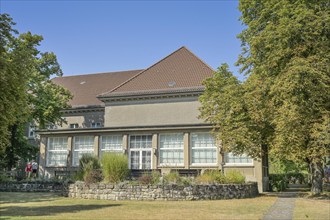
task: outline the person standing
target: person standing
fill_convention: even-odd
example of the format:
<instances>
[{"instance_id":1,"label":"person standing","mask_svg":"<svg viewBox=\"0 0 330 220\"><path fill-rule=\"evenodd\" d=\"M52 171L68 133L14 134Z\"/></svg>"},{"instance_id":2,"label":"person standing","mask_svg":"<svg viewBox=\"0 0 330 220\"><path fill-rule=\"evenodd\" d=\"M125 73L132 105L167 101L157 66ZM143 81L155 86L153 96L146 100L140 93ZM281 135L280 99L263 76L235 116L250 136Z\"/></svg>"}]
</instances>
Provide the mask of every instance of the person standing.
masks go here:
<instances>
[{"instance_id":1,"label":"person standing","mask_svg":"<svg viewBox=\"0 0 330 220\"><path fill-rule=\"evenodd\" d=\"M32 161L32 172L33 178L36 178L37 176L38 163L33 160Z\"/></svg>"},{"instance_id":2,"label":"person standing","mask_svg":"<svg viewBox=\"0 0 330 220\"><path fill-rule=\"evenodd\" d=\"M26 178L30 178L32 170L32 166L31 162L28 162L26 165L25 170L26 174Z\"/></svg>"}]
</instances>

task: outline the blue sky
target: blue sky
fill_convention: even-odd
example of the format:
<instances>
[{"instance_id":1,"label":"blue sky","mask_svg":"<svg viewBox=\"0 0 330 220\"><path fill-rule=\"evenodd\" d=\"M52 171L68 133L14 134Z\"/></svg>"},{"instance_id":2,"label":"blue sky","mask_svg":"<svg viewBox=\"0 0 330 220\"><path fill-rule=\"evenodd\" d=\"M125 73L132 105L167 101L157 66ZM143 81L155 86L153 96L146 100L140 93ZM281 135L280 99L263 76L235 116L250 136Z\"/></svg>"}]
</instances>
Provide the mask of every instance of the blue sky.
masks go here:
<instances>
[{"instance_id":1,"label":"blue sky","mask_svg":"<svg viewBox=\"0 0 330 220\"><path fill-rule=\"evenodd\" d=\"M9 13L17 24L16 29L21 33L29 31L43 36L44 40L40 47L41 52L50 51L55 53L65 75L70 75L138 69L146 68L153 64L182 46L185 46L208 64L215 69L226 61L230 65L230 69L238 76L238 68L234 64L240 52L240 41L235 37L244 29L239 19L238 1L223 0L215 1L106 1L36 1L0 0L0 7L1 13Z\"/></svg>"}]
</instances>

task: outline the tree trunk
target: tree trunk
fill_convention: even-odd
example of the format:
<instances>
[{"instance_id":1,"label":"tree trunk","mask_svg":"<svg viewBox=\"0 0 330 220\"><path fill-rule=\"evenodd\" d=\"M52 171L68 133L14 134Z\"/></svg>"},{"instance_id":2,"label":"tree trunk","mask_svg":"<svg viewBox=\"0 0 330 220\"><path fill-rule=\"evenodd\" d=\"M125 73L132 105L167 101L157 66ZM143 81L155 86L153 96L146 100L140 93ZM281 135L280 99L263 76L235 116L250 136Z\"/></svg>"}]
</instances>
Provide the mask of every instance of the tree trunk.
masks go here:
<instances>
[{"instance_id":1,"label":"tree trunk","mask_svg":"<svg viewBox=\"0 0 330 220\"><path fill-rule=\"evenodd\" d=\"M312 162L310 163L311 181L311 192L314 194L319 194L323 191L322 187L323 183L322 181L323 177L323 173L322 164L321 162Z\"/></svg>"}]
</instances>

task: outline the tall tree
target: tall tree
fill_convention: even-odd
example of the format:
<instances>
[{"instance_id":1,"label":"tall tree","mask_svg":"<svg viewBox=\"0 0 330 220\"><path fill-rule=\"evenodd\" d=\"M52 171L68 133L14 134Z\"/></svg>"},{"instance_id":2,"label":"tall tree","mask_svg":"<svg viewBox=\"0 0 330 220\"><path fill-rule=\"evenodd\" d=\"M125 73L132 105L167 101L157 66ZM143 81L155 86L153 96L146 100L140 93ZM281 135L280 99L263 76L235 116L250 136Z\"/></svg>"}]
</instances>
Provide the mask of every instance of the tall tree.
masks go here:
<instances>
[{"instance_id":1,"label":"tall tree","mask_svg":"<svg viewBox=\"0 0 330 220\"><path fill-rule=\"evenodd\" d=\"M56 58L55 54L51 53L41 53L37 48L43 39L41 36L31 34L30 32L18 35L18 32L11 27L15 24L12 19L8 14L0 14L0 80L1 84L0 89L0 112L1 110L0 119L2 122L0 125L0 153L9 168L13 166L19 157L30 154L24 150L34 151L27 143L26 139L23 138L24 127L28 122L35 121L41 128L45 127L48 123L55 124L59 124L63 122L60 110L69 107L68 102L72 96L67 90L53 83L50 78L54 76L61 76L62 72Z\"/></svg>"},{"instance_id":2,"label":"tall tree","mask_svg":"<svg viewBox=\"0 0 330 220\"><path fill-rule=\"evenodd\" d=\"M330 103L330 29L329 2L324 0L295 0L271 0L267 1L259 0L241 0L238 8L242 13L241 20L247 27L239 36L242 42L242 52L237 62L241 67L241 71L249 77L241 86L240 101L242 107L239 114L229 114L230 111L218 115L215 121L217 125L225 131L228 125L220 120L228 117L231 121L239 119L237 115L246 114L243 125L247 129L233 129L230 138L234 141L224 146L235 152L238 149L249 153L250 144L256 143L254 149L260 154L265 153L261 150L268 146L272 155L280 158L297 161L303 161L309 164L312 178L312 192L319 194L322 190L322 158L330 154ZM203 104L201 109L203 118L213 114L212 112L206 113L208 106L213 104L212 100L205 102L209 97L206 92L201 98ZM210 90L217 93L213 88L209 80L206 84L206 91ZM221 103L217 103L217 108L224 108ZM228 99L239 99L228 95Z\"/></svg>"}]
</instances>

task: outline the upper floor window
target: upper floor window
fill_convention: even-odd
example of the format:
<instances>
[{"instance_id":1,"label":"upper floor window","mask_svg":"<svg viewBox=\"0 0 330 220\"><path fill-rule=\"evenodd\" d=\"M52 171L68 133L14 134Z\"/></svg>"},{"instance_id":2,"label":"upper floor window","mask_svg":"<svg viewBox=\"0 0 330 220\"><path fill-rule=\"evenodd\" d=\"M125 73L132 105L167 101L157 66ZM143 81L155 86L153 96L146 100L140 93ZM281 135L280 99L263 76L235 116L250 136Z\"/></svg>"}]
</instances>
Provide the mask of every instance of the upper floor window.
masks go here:
<instances>
[{"instance_id":1,"label":"upper floor window","mask_svg":"<svg viewBox=\"0 0 330 220\"><path fill-rule=\"evenodd\" d=\"M49 166L66 166L67 164L68 146L67 139L69 138L65 137L49 137L48 139L47 154L46 165Z\"/></svg>"},{"instance_id":2,"label":"upper floor window","mask_svg":"<svg viewBox=\"0 0 330 220\"><path fill-rule=\"evenodd\" d=\"M79 128L79 127L78 123L74 123L69 125L70 129L72 129Z\"/></svg>"},{"instance_id":3,"label":"upper floor window","mask_svg":"<svg viewBox=\"0 0 330 220\"><path fill-rule=\"evenodd\" d=\"M99 122L93 122L91 125L92 128L100 128L101 127L101 123Z\"/></svg>"},{"instance_id":4,"label":"upper floor window","mask_svg":"<svg viewBox=\"0 0 330 220\"><path fill-rule=\"evenodd\" d=\"M245 154L239 155L235 155L232 153L225 153L225 160L226 164L251 164L252 166L253 162L252 158L248 156Z\"/></svg>"},{"instance_id":5,"label":"upper floor window","mask_svg":"<svg viewBox=\"0 0 330 220\"><path fill-rule=\"evenodd\" d=\"M191 160L192 164L216 164L217 160L217 150L215 140L213 136L209 133L192 133L191 136Z\"/></svg>"},{"instance_id":6,"label":"upper floor window","mask_svg":"<svg viewBox=\"0 0 330 220\"><path fill-rule=\"evenodd\" d=\"M181 166L184 164L184 149L183 138L183 134L160 134L159 143L160 149L159 147L160 153L160 165Z\"/></svg>"}]
</instances>

